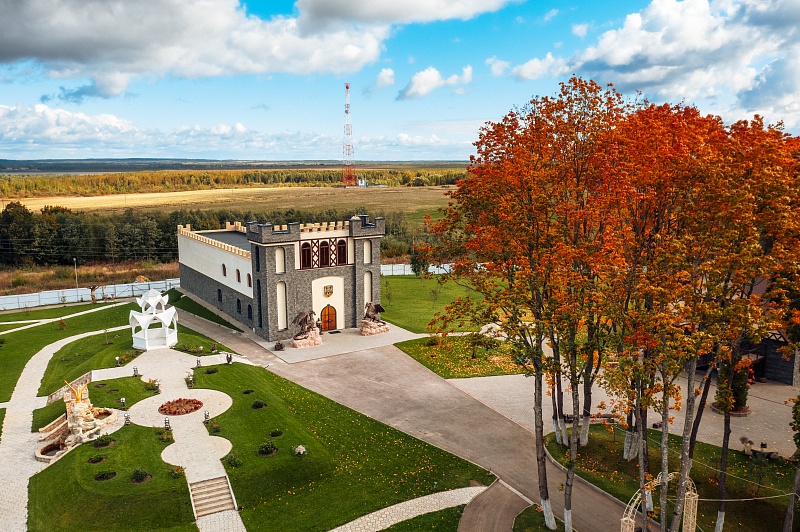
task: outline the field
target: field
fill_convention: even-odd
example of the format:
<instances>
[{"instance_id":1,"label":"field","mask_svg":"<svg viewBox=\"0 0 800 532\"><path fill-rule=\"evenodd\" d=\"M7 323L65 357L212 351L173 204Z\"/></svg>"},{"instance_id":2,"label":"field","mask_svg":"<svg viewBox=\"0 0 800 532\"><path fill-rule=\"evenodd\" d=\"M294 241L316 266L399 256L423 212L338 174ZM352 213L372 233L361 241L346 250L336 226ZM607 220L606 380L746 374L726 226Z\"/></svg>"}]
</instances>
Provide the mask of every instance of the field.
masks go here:
<instances>
[{"instance_id":1,"label":"field","mask_svg":"<svg viewBox=\"0 0 800 532\"><path fill-rule=\"evenodd\" d=\"M101 211L106 214L123 211L128 208L152 210L165 208L169 210L186 209L201 209L274 210L288 208L303 210L323 210L330 207L341 209L363 207L366 213L375 212L400 211L406 213L412 226L420 223L425 213L435 214L438 208L446 206L447 200L444 194L448 187L429 187L354 188L312 187L232 188L225 189L178 192L124 194L84 197L31 197L18 200L32 211L39 211L42 207L57 205L76 211Z\"/></svg>"}]
</instances>

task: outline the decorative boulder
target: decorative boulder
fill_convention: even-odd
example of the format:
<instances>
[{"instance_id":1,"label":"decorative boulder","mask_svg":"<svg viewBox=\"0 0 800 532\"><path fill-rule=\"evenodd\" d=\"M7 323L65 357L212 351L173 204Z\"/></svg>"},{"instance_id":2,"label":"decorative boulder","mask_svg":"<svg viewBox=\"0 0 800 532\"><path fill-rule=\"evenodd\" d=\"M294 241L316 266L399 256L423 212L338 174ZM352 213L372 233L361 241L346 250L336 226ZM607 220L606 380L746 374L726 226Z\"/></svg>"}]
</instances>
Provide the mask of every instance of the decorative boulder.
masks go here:
<instances>
[{"instance_id":1,"label":"decorative boulder","mask_svg":"<svg viewBox=\"0 0 800 532\"><path fill-rule=\"evenodd\" d=\"M360 325L361 336L368 336L380 334L385 333L389 331L388 325L384 322L376 322L369 319L362 319Z\"/></svg>"}]
</instances>

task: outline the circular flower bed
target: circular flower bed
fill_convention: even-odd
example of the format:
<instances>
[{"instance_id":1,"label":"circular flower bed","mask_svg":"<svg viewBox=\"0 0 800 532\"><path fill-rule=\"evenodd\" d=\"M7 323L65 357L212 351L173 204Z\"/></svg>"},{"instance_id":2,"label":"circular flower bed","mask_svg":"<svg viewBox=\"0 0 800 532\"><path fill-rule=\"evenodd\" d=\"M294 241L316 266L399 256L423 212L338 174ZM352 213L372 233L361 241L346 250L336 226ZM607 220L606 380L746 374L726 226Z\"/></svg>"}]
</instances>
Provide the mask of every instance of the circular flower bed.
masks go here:
<instances>
[{"instance_id":1,"label":"circular flower bed","mask_svg":"<svg viewBox=\"0 0 800 532\"><path fill-rule=\"evenodd\" d=\"M203 407L203 403L201 401L194 399L179 398L175 400L169 401L161 405L158 410L159 414L170 416L188 414L196 411Z\"/></svg>"}]
</instances>

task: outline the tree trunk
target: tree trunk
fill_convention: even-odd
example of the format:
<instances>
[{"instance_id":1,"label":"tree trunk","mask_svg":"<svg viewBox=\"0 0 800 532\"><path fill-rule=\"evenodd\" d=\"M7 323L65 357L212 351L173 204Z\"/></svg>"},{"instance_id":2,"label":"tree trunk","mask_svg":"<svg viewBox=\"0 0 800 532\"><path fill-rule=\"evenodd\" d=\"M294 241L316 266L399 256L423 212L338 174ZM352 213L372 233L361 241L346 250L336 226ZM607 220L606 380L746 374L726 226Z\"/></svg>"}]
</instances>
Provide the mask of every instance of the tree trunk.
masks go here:
<instances>
[{"instance_id":1,"label":"tree trunk","mask_svg":"<svg viewBox=\"0 0 800 532\"><path fill-rule=\"evenodd\" d=\"M795 508L797 504L798 495L798 491L800 491L800 461L799 459L796 471L793 486L792 494L789 501L783 527L783 532L792 532L793 526L793 517Z\"/></svg>"},{"instance_id":2,"label":"tree trunk","mask_svg":"<svg viewBox=\"0 0 800 532\"><path fill-rule=\"evenodd\" d=\"M697 358L692 358L689 363L687 382L686 415L682 435L682 444L680 460L680 473L677 492L670 529L674 531L679 530L681 517L686 491L686 481L691 471L692 465L692 460L689 453L689 435L692 429L695 404L695 394L694 387L697 362Z\"/></svg>"},{"instance_id":3,"label":"tree trunk","mask_svg":"<svg viewBox=\"0 0 800 532\"><path fill-rule=\"evenodd\" d=\"M715 528L715 532L722 532L724 524L727 497L726 480L727 468L729 449L729 443L731 430L730 423L730 412L726 411L724 415L724 425L723 438L720 463L719 486L719 494L718 515Z\"/></svg>"},{"instance_id":4,"label":"tree trunk","mask_svg":"<svg viewBox=\"0 0 800 532\"><path fill-rule=\"evenodd\" d=\"M630 461L631 460L638 455L638 450L636 434L637 429L634 423L634 414L632 409L627 415L627 425L623 453L623 458Z\"/></svg>"},{"instance_id":5,"label":"tree trunk","mask_svg":"<svg viewBox=\"0 0 800 532\"><path fill-rule=\"evenodd\" d=\"M564 515L565 531L572 531L571 509L572 497L572 490L578 454L579 426L579 415L580 411L579 404L579 391L577 386L571 387L573 421L572 422L572 429L569 440L570 456L566 477L565 486L565 500ZM570 365L574 368L578 361L573 360Z\"/></svg>"},{"instance_id":6,"label":"tree trunk","mask_svg":"<svg viewBox=\"0 0 800 532\"><path fill-rule=\"evenodd\" d=\"M561 436L561 432L559 424L559 414L557 401L556 396L556 390L554 382L552 387L551 385L551 397L553 413L552 416L553 426L553 430L555 435L556 441L559 445L566 445L566 442L562 442Z\"/></svg>"},{"instance_id":7,"label":"tree trunk","mask_svg":"<svg viewBox=\"0 0 800 532\"><path fill-rule=\"evenodd\" d=\"M643 426L641 416L642 409L639 406L641 393L640 386L637 389L637 396L636 405L634 410L636 429L638 436L637 455L639 464L639 476L640 488L642 491L642 507L641 511L643 526L643 530L649 530L649 520L647 512L652 508L652 504L649 492L645 489L646 483L646 473L644 465L645 462L644 457L645 450L644 445L646 438L642 436Z\"/></svg>"},{"instance_id":8,"label":"tree trunk","mask_svg":"<svg viewBox=\"0 0 800 532\"><path fill-rule=\"evenodd\" d=\"M669 399L665 383L665 388L663 392L663 398L664 404L662 405L661 418L661 472L660 507L660 514L661 528L662 532L667 532L667 517L668 507L667 503L669 468L669 438Z\"/></svg>"},{"instance_id":9,"label":"tree trunk","mask_svg":"<svg viewBox=\"0 0 800 532\"><path fill-rule=\"evenodd\" d=\"M648 410L646 406L641 406L640 409L641 431L637 431L640 439L640 445L643 449L642 464L646 473L650 475L651 469L649 465L648 438Z\"/></svg>"},{"instance_id":10,"label":"tree trunk","mask_svg":"<svg viewBox=\"0 0 800 532\"><path fill-rule=\"evenodd\" d=\"M689 448L689 460L693 459L693 455L699 427L706 406L711 384L711 374L713 370L713 365L710 365L704 376L704 380L701 398L698 405L696 416L693 423L690 439Z\"/></svg>"},{"instance_id":11,"label":"tree trunk","mask_svg":"<svg viewBox=\"0 0 800 532\"><path fill-rule=\"evenodd\" d=\"M543 410L542 406L543 398L543 376L542 361L540 357L537 364L534 360L535 372L535 391L534 406L535 446L538 475L539 492L546 525L550 530L556 530L556 524L550 503L547 479L546 462L546 456L543 437Z\"/></svg>"},{"instance_id":12,"label":"tree trunk","mask_svg":"<svg viewBox=\"0 0 800 532\"><path fill-rule=\"evenodd\" d=\"M592 396L593 381L594 359L593 354L589 353L586 364L584 368L583 387L583 406L582 410L583 416L581 423L580 442L580 446L586 446L588 443L591 418Z\"/></svg>"},{"instance_id":13,"label":"tree trunk","mask_svg":"<svg viewBox=\"0 0 800 532\"><path fill-rule=\"evenodd\" d=\"M564 414L563 395L561 377L561 371L560 350L555 335L551 332L550 339L552 347L554 366L554 380L556 391L556 415L558 419L558 426L560 433L561 444L566 446L568 443L567 429Z\"/></svg>"}]
</instances>

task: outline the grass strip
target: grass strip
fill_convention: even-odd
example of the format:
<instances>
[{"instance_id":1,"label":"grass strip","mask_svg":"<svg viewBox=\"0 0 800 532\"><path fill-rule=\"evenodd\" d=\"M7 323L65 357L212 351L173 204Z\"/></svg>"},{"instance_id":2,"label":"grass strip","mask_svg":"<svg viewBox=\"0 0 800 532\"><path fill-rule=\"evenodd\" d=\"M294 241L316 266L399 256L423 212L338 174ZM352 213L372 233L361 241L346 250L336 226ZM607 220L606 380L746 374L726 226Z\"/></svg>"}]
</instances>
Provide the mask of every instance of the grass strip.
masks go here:
<instances>
[{"instance_id":1,"label":"grass strip","mask_svg":"<svg viewBox=\"0 0 800 532\"><path fill-rule=\"evenodd\" d=\"M217 389L233 397L233 406L208 425L212 435L224 437L233 442L232 455L223 460L239 504L243 521L249 531L275 530L279 522L281 530L328 530L385 507L441 490L470 486L474 481L488 486L493 476L481 468L283 379L262 368L239 364L218 366L218 373L195 372L195 386ZM270 456L259 456L258 447L270 441L277 446L279 452ZM292 451L299 445L306 446L307 454L297 457ZM252 408L257 401L265 404L264 408Z\"/></svg>"},{"instance_id":2,"label":"grass strip","mask_svg":"<svg viewBox=\"0 0 800 532\"><path fill-rule=\"evenodd\" d=\"M63 320L63 325L58 322L49 323L21 331L9 333L2 337L6 340L2 348L3 356L0 356L0 402L8 401L23 369L32 356L48 345L62 339L75 335L96 330L100 328L108 328L127 324L129 311L137 307L133 304L107 308L97 312Z\"/></svg>"},{"instance_id":3,"label":"grass strip","mask_svg":"<svg viewBox=\"0 0 800 532\"><path fill-rule=\"evenodd\" d=\"M638 489L638 462L623 460L624 429L597 424L591 426L589 445L579 449L577 468L578 475L626 504ZM747 499L789 493L792 489L795 465L783 460L756 460L735 449L732 444L728 465L728 499ZM726 526L738 530L781 530L788 497L743 501L731 501L726 504ZM700 499L719 499L718 469L722 448L697 441L691 476L696 486ZM714 530L717 513L717 502L701 500L698 504L697 519L698 530ZM648 434L648 454L652 477L656 477L660 471L660 431L649 429ZM546 437L548 451L563 465L567 464L568 449L557 444L552 434ZM680 436L669 435L670 470L679 470ZM652 516L659 517L659 493L657 489L652 493L655 507ZM670 485L669 497L675 499L675 483ZM800 523L796 520L794 530L800 530ZM742 479L757 482L762 487ZM669 513L670 519L672 508L670 504Z\"/></svg>"},{"instance_id":4,"label":"grass strip","mask_svg":"<svg viewBox=\"0 0 800 532\"><path fill-rule=\"evenodd\" d=\"M32 310L28 309L15 312L0 314L0 322L18 321L27 320L39 320L57 318L73 314L101 306L103 303L94 304L89 303L87 304L78 304L66 305L49 308Z\"/></svg>"},{"instance_id":5,"label":"grass strip","mask_svg":"<svg viewBox=\"0 0 800 532\"><path fill-rule=\"evenodd\" d=\"M241 333L243 331L220 316L177 290L173 288L168 291L169 303L178 308L185 311L213 322L224 326Z\"/></svg>"},{"instance_id":6,"label":"grass strip","mask_svg":"<svg viewBox=\"0 0 800 532\"><path fill-rule=\"evenodd\" d=\"M436 337L414 339L398 343L397 347L441 377L447 379L505 375L522 373L520 366L514 363L509 344L498 342L492 348L477 347L470 343L474 337L456 336L446 338L440 343Z\"/></svg>"},{"instance_id":7,"label":"grass strip","mask_svg":"<svg viewBox=\"0 0 800 532\"><path fill-rule=\"evenodd\" d=\"M170 473L175 468L162 461L160 455L167 444L159 440L156 429L131 425L113 433L114 445L99 449L88 443L78 446L61 459L32 477L29 484L28 527L29 532L44 532L78 530L101 530L109 532L165 530L173 532L196 532L186 479L181 475L174 479ZM134 469L143 469L152 476L148 482L137 484L130 482ZM99 482L93 478L102 471L115 471L116 477ZM90 458L106 455L103 461L95 464L89 463Z\"/></svg>"},{"instance_id":8,"label":"grass strip","mask_svg":"<svg viewBox=\"0 0 800 532\"><path fill-rule=\"evenodd\" d=\"M534 504L525 509L516 517L513 528L513 532L551 532L546 526L543 511L538 505ZM560 532L564 532L564 523L556 518L556 530Z\"/></svg>"}]
</instances>

